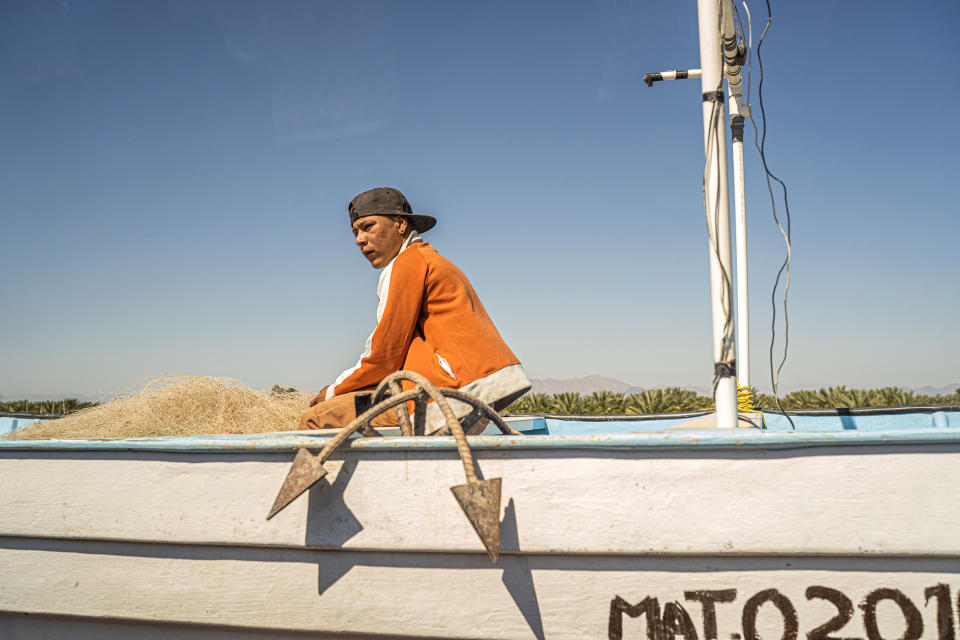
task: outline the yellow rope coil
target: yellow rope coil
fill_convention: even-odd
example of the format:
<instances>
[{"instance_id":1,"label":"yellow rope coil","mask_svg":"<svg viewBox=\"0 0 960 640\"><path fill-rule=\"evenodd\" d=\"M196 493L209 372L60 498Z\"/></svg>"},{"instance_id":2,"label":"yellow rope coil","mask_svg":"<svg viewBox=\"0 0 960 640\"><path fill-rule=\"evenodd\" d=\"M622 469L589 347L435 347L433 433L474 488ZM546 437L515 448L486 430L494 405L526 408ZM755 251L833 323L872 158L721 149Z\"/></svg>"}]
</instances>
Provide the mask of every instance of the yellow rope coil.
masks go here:
<instances>
[{"instance_id":1,"label":"yellow rope coil","mask_svg":"<svg viewBox=\"0 0 960 640\"><path fill-rule=\"evenodd\" d=\"M738 411L743 412L751 412L755 411L755 393L753 388L748 386L742 386L738 381Z\"/></svg>"},{"instance_id":2,"label":"yellow rope coil","mask_svg":"<svg viewBox=\"0 0 960 640\"><path fill-rule=\"evenodd\" d=\"M765 420L762 412L757 405L756 396L756 391L752 387L740 385L738 380L738 412L759 412L764 430L766 427Z\"/></svg>"}]
</instances>

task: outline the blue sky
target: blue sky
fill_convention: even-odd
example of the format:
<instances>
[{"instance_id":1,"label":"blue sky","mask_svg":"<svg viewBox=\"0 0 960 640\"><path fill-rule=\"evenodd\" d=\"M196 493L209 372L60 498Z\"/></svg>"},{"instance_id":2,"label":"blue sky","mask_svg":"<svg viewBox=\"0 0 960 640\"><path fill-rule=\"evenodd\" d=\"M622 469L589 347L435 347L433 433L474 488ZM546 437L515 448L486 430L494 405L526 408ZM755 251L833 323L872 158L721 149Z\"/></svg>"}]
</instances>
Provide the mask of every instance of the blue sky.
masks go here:
<instances>
[{"instance_id":1,"label":"blue sky","mask_svg":"<svg viewBox=\"0 0 960 640\"><path fill-rule=\"evenodd\" d=\"M7 1L0 8L0 176L2 326L0 392L3 397L113 394L153 375L182 373L236 377L258 388L280 382L317 390L355 360L375 320L377 274L353 246L345 205L359 191L386 184L402 189L415 207L441 220L425 237L467 273L502 333L533 378L609 375L639 386L666 384L709 386L712 374L707 243L702 208L702 134L699 80L643 85L644 72L699 66L695 2L240 2L106 2L75 0L58 2ZM958 88L948 71L960 54L960 4L952 0L901 3L852 0L840 3L773 2L774 23L763 46L768 163L789 184L794 236L790 354L783 387L944 385L959 382L960 212ZM783 253L748 125L747 186L754 383L766 389L771 285ZM765 4L753 1L755 43L766 17Z\"/></svg>"}]
</instances>

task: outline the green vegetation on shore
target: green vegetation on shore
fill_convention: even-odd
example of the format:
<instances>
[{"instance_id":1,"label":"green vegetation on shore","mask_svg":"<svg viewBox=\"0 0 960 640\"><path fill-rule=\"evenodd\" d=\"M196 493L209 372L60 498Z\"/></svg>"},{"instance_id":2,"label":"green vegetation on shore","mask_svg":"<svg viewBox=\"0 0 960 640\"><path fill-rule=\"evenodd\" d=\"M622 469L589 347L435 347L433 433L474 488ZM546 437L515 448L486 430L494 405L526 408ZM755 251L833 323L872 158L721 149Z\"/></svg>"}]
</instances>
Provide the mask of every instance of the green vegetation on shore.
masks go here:
<instances>
[{"instance_id":1,"label":"green vegetation on shore","mask_svg":"<svg viewBox=\"0 0 960 640\"><path fill-rule=\"evenodd\" d=\"M600 414L627 414L660 413L713 409L713 399L691 391L675 388L655 389L628 395L605 391L584 395L572 392L550 395L533 393L518 399L507 409L506 413L544 413L577 415ZM781 404L784 409L844 408L874 406L893 406L960 403L960 388L950 395L924 395L896 387L888 387L877 389L847 389L844 385L814 390L804 390L792 392L781 397ZM755 394L755 409L775 409L777 405L773 396L765 394Z\"/></svg>"},{"instance_id":2,"label":"green vegetation on shore","mask_svg":"<svg viewBox=\"0 0 960 640\"><path fill-rule=\"evenodd\" d=\"M633 394L625 394L603 391L585 395L571 392L552 395L532 393L517 400L507 409L506 413L543 413L577 415L602 414L646 414L704 410L713 408L713 399L689 390L673 387L645 391ZM843 386L791 392L780 398L784 409L842 408L876 406L895 406L937 404L960 404L960 388L948 395L924 395L896 387L888 387L877 389L848 389ZM37 401L23 400L0 402L0 412L15 412L45 414L66 414L99 404L95 402L83 402L73 398ZM776 409L776 403L772 395L755 394L755 409Z\"/></svg>"},{"instance_id":3,"label":"green vegetation on shore","mask_svg":"<svg viewBox=\"0 0 960 640\"><path fill-rule=\"evenodd\" d=\"M5 401L0 401L0 412L32 413L41 414L63 414L70 413L85 408L97 405L97 402L83 402L73 398L67 398L56 400L43 400L35 401L27 400Z\"/></svg>"}]
</instances>

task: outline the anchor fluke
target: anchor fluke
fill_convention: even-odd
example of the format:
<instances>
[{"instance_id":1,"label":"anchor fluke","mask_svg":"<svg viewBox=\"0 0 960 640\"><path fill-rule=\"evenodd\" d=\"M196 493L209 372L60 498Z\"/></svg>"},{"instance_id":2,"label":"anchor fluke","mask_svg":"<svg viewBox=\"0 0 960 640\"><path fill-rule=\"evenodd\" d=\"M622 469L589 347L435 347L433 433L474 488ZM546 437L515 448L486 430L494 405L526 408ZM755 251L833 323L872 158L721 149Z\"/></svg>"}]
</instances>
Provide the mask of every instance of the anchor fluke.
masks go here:
<instances>
[{"instance_id":1,"label":"anchor fluke","mask_svg":"<svg viewBox=\"0 0 960 640\"><path fill-rule=\"evenodd\" d=\"M498 564L500 540L500 526L501 478L483 479L451 487L452 492L473 527L480 538L490 558L494 564Z\"/></svg>"},{"instance_id":2,"label":"anchor fluke","mask_svg":"<svg viewBox=\"0 0 960 640\"><path fill-rule=\"evenodd\" d=\"M267 516L268 520L329 473L324 467L321 456L311 454L308 449L301 447L298 452Z\"/></svg>"}]
</instances>

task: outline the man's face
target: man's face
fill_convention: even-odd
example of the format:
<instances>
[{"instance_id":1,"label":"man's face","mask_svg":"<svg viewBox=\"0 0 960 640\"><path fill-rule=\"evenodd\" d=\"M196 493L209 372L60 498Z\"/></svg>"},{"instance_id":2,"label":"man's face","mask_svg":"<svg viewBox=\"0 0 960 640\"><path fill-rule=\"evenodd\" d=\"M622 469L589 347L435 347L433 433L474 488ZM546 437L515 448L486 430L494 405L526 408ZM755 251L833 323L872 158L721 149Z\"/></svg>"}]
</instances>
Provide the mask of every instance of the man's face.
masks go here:
<instances>
[{"instance_id":1,"label":"man's face","mask_svg":"<svg viewBox=\"0 0 960 640\"><path fill-rule=\"evenodd\" d=\"M379 269L385 267L398 253L409 224L407 220L402 217L372 215L359 218L352 225L356 243L362 253L371 263L373 267Z\"/></svg>"}]
</instances>

